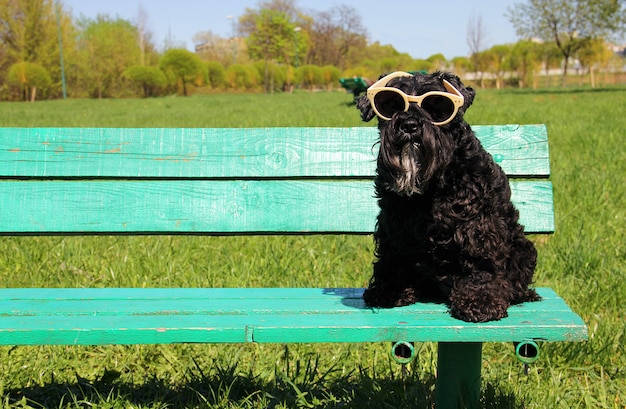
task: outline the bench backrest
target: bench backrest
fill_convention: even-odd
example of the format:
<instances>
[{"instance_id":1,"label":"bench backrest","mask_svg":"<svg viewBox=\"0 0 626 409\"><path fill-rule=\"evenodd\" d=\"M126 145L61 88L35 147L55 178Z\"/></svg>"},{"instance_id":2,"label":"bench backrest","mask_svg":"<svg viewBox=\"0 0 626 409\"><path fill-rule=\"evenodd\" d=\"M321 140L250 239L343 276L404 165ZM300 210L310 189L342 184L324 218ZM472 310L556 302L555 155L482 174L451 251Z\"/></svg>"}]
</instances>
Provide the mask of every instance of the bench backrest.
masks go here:
<instances>
[{"instance_id":1,"label":"bench backrest","mask_svg":"<svg viewBox=\"0 0 626 409\"><path fill-rule=\"evenodd\" d=\"M0 128L0 235L35 234L243 234L372 233L378 211L373 186L378 135L375 127L352 128L218 128L214 129L76 128ZM483 144L510 177L514 201L528 233L548 233L554 230L552 187L548 180L549 172L547 133L543 125L473 126Z\"/></svg>"},{"instance_id":2,"label":"bench backrest","mask_svg":"<svg viewBox=\"0 0 626 409\"><path fill-rule=\"evenodd\" d=\"M354 77L352 78L343 78L339 80L342 87L348 91L352 91L365 92L370 85L361 77Z\"/></svg>"}]
</instances>

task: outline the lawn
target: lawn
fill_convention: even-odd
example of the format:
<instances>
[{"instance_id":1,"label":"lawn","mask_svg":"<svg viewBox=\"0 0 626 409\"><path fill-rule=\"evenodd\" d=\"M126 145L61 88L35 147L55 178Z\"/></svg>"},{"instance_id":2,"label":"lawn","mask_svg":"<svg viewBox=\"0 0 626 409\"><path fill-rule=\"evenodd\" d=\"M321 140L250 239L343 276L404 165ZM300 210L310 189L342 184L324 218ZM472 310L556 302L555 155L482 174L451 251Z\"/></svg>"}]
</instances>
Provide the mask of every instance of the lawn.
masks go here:
<instances>
[{"instance_id":1,"label":"lawn","mask_svg":"<svg viewBox=\"0 0 626 409\"><path fill-rule=\"evenodd\" d=\"M556 210L556 233L549 237L533 237L540 254L536 285L553 287L589 325L589 342L543 344L539 361L525 375L509 344L484 345L482 405L487 408L626 408L626 287L625 280L626 152L622 145L626 140L626 87L596 89L480 91L466 118L472 124L546 123L549 135ZM419 359L404 371L388 358L388 344L324 344L320 345L214 345L0 348L0 403L4 407L197 408L429 408L433 398L436 345L418 345ZM310 286L314 287L363 286L369 277L372 259L372 238L360 236L218 237L0 237L0 279L5 287L76 287L91 286L124 287ZM0 126L189 127L315 126L365 126L347 94L297 92L293 94L257 95L218 95L137 100L75 100L28 103L0 103Z\"/></svg>"}]
</instances>

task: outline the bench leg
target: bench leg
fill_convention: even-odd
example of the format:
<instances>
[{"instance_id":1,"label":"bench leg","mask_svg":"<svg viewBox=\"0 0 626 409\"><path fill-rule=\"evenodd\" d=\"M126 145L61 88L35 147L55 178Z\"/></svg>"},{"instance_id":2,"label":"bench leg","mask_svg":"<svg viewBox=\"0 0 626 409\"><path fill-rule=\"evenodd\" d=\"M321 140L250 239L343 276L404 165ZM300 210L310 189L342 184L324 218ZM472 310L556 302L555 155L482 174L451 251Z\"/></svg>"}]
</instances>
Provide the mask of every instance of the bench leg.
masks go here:
<instances>
[{"instance_id":1,"label":"bench leg","mask_svg":"<svg viewBox=\"0 0 626 409\"><path fill-rule=\"evenodd\" d=\"M435 409L479 408L479 402L481 379L482 343L448 343L440 342L438 346L438 360L435 396L436 404Z\"/></svg>"}]
</instances>

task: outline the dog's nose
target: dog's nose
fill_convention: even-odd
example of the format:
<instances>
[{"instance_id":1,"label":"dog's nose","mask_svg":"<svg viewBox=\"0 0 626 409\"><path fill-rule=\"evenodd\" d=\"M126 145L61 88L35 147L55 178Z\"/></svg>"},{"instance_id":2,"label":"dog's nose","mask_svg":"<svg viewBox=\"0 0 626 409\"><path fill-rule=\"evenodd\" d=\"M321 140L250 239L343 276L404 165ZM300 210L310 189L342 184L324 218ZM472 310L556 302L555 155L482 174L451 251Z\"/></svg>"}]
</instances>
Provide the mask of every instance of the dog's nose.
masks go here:
<instances>
[{"instance_id":1,"label":"dog's nose","mask_svg":"<svg viewBox=\"0 0 626 409\"><path fill-rule=\"evenodd\" d=\"M406 120L401 126L400 129L404 132L409 134L413 134L417 132L418 128L418 121L413 119L408 119L410 120Z\"/></svg>"}]
</instances>

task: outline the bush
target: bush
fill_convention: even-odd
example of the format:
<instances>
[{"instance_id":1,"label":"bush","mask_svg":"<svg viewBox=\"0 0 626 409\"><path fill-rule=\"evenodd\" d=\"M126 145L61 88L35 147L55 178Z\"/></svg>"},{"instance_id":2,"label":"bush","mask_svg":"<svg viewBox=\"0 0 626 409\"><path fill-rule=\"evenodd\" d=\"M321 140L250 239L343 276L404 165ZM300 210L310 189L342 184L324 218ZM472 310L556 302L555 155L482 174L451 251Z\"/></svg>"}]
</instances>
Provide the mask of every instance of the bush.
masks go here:
<instances>
[{"instance_id":1,"label":"bush","mask_svg":"<svg viewBox=\"0 0 626 409\"><path fill-rule=\"evenodd\" d=\"M380 69L381 73L386 72L392 72L397 70L399 65L397 60L393 58L385 58L380 61L380 66L379 71Z\"/></svg>"},{"instance_id":2,"label":"bush","mask_svg":"<svg viewBox=\"0 0 626 409\"><path fill-rule=\"evenodd\" d=\"M228 86L233 89L240 90L251 90L257 88L261 81L261 77L254 65L233 64L226 69L226 81Z\"/></svg>"},{"instance_id":3,"label":"bush","mask_svg":"<svg viewBox=\"0 0 626 409\"><path fill-rule=\"evenodd\" d=\"M190 51L185 49L170 49L162 56L160 63L160 67L166 74L171 84L181 84L184 97L188 95L187 85L195 83L198 86L198 78L203 76L203 66L202 62L198 56Z\"/></svg>"},{"instance_id":4,"label":"bush","mask_svg":"<svg viewBox=\"0 0 626 409\"><path fill-rule=\"evenodd\" d=\"M33 103L38 89L40 93L44 92L51 86L52 82L49 72L45 68L39 64L28 62L20 62L20 63L13 64L9 70L7 79L10 84L20 87L20 93L23 100L26 101L30 99Z\"/></svg>"},{"instance_id":5,"label":"bush","mask_svg":"<svg viewBox=\"0 0 626 409\"><path fill-rule=\"evenodd\" d=\"M344 72L343 77L347 78L356 77L360 77L365 78L370 80L374 80L378 79L381 73L379 69L366 66L359 66L348 69Z\"/></svg>"},{"instance_id":6,"label":"bush","mask_svg":"<svg viewBox=\"0 0 626 409\"><path fill-rule=\"evenodd\" d=\"M312 90L317 86L322 83L322 70L319 66L311 65L305 65L298 69L302 87Z\"/></svg>"},{"instance_id":7,"label":"bush","mask_svg":"<svg viewBox=\"0 0 626 409\"><path fill-rule=\"evenodd\" d=\"M165 87L167 84L167 80L165 75L158 67L138 66L133 66L124 71L123 76L142 88L144 97L157 96L159 89Z\"/></svg>"},{"instance_id":8,"label":"bush","mask_svg":"<svg viewBox=\"0 0 626 409\"><path fill-rule=\"evenodd\" d=\"M297 69L290 65L285 68L285 76L284 91L292 93L295 87L295 85L300 83L297 71Z\"/></svg>"},{"instance_id":9,"label":"bush","mask_svg":"<svg viewBox=\"0 0 626 409\"><path fill-rule=\"evenodd\" d=\"M216 61L211 61L207 63L207 78L209 86L215 89L223 87L226 85L226 70L220 62Z\"/></svg>"},{"instance_id":10,"label":"bush","mask_svg":"<svg viewBox=\"0 0 626 409\"><path fill-rule=\"evenodd\" d=\"M328 89L328 90L332 90L334 87L339 85L339 80L341 77L341 72L336 66L328 65L321 68L321 74L322 80L324 84Z\"/></svg>"},{"instance_id":11,"label":"bush","mask_svg":"<svg viewBox=\"0 0 626 409\"><path fill-rule=\"evenodd\" d=\"M268 93L276 91L282 91L284 88L286 80L286 67L270 62L259 61L254 64L264 85L265 92Z\"/></svg>"}]
</instances>

